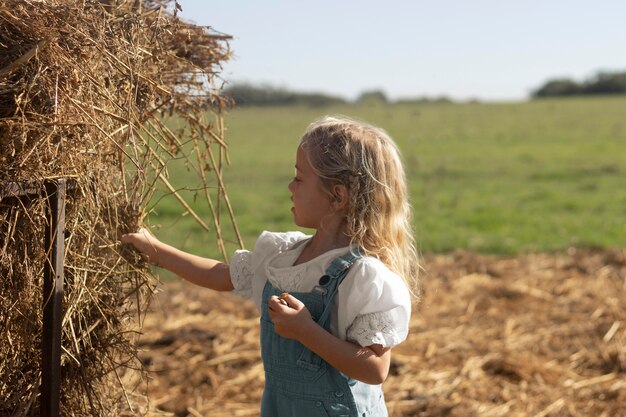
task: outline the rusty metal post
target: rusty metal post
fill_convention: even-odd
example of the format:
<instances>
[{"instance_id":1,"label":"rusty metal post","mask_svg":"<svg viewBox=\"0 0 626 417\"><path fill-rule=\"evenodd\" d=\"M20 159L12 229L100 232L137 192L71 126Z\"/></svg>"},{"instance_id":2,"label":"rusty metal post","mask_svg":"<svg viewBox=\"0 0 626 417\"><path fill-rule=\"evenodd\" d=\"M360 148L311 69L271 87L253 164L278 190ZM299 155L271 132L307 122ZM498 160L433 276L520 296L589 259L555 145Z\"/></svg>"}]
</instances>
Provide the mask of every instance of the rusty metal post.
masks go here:
<instances>
[{"instance_id":1,"label":"rusty metal post","mask_svg":"<svg viewBox=\"0 0 626 417\"><path fill-rule=\"evenodd\" d=\"M46 182L46 196L49 208L48 227L45 238L45 247L47 254L47 259L44 270L43 301L42 356L42 370L40 416L45 417L58 417L60 405L62 320L63 310L64 252L66 182L65 178Z\"/></svg>"}]
</instances>

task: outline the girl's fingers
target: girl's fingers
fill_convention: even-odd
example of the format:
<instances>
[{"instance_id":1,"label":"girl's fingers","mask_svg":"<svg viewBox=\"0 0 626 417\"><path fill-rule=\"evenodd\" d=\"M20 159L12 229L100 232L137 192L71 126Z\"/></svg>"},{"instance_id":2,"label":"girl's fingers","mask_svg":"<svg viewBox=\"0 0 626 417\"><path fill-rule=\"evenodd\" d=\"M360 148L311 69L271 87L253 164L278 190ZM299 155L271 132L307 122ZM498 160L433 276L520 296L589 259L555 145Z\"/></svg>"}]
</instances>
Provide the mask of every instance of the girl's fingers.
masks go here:
<instances>
[{"instance_id":1,"label":"girl's fingers","mask_svg":"<svg viewBox=\"0 0 626 417\"><path fill-rule=\"evenodd\" d=\"M120 238L121 243L132 243L144 240L149 242L155 239L146 228L142 228L138 231L133 233L129 233L123 234Z\"/></svg>"},{"instance_id":2,"label":"girl's fingers","mask_svg":"<svg viewBox=\"0 0 626 417\"><path fill-rule=\"evenodd\" d=\"M286 308L299 311L304 307L303 303L295 297L285 292L277 296L271 296L269 300L268 306L271 311L275 312L279 311L283 311L287 312Z\"/></svg>"},{"instance_id":3,"label":"girl's fingers","mask_svg":"<svg viewBox=\"0 0 626 417\"><path fill-rule=\"evenodd\" d=\"M277 311L282 307L288 307L288 305L285 300L284 300L278 296L271 296L269 300L268 307L273 311Z\"/></svg>"},{"instance_id":4,"label":"girl's fingers","mask_svg":"<svg viewBox=\"0 0 626 417\"><path fill-rule=\"evenodd\" d=\"M133 246L141 255L144 260L159 266L157 245L161 242L145 228L142 227L138 232L123 234L120 238L120 242L123 244L128 244Z\"/></svg>"},{"instance_id":5,"label":"girl's fingers","mask_svg":"<svg viewBox=\"0 0 626 417\"><path fill-rule=\"evenodd\" d=\"M290 294L285 292L281 294L280 298L283 303L284 304L288 306L297 310L298 310L305 305L298 299Z\"/></svg>"},{"instance_id":6,"label":"girl's fingers","mask_svg":"<svg viewBox=\"0 0 626 417\"><path fill-rule=\"evenodd\" d=\"M131 234L123 234L120 239L121 242L124 243L130 243L131 239L132 239Z\"/></svg>"},{"instance_id":7,"label":"girl's fingers","mask_svg":"<svg viewBox=\"0 0 626 417\"><path fill-rule=\"evenodd\" d=\"M284 305L289 307L290 305L286 299L287 296L289 296L289 294L285 292L284 292L279 296L277 298L278 302Z\"/></svg>"}]
</instances>

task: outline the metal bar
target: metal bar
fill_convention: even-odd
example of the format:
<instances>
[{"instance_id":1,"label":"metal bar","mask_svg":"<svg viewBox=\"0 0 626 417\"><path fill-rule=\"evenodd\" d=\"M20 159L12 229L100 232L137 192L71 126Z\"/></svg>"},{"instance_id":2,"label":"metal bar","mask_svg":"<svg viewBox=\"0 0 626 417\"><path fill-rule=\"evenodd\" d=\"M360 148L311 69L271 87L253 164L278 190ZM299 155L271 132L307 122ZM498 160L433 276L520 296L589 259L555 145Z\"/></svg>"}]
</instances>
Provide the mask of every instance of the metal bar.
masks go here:
<instances>
[{"instance_id":1,"label":"metal bar","mask_svg":"<svg viewBox=\"0 0 626 417\"><path fill-rule=\"evenodd\" d=\"M49 208L48 229L45 238L45 247L48 255L44 270L43 307L42 352L42 371L40 417L58 417L60 405L61 359L62 321L63 310L62 306L63 298L63 274L65 220L66 179L57 179L45 183L47 200Z\"/></svg>"},{"instance_id":2,"label":"metal bar","mask_svg":"<svg viewBox=\"0 0 626 417\"><path fill-rule=\"evenodd\" d=\"M9 182L0 187L0 201L5 199L26 197L33 198L37 198L42 197L43 187L41 181L21 181L19 182ZM77 181L73 179L62 178L66 183L66 190L69 191L75 189L77 185ZM47 183L59 180L46 180Z\"/></svg>"},{"instance_id":3,"label":"metal bar","mask_svg":"<svg viewBox=\"0 0 626 417\"><path fill-rule=\"evenodd\" d=\"M16 197L20 197L34 195L40 195L42 190L41 183L36 183L32 181L23 181L21 182L10 182L5 184L4 187L0 188L0 201L5 198Z\"/></svg>"}]
</instances>

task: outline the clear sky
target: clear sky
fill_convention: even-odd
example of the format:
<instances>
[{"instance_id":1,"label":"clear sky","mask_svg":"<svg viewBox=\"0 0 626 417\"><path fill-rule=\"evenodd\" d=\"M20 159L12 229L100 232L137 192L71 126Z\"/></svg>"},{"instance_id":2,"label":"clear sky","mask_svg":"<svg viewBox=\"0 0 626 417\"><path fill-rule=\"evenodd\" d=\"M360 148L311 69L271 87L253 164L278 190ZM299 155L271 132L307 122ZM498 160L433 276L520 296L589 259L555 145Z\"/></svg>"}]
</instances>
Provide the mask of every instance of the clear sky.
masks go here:
<instances>
[{"instance_id":1,"label":"clear sky","mask_svg":"<svg viewBox=\"0 0 626 417\"><path fill-rule=\"evenodd\" d=\"M352 99L365 90L381 89L391 98L432 97L444 95L454 99L519 100L527 98L530 92L549 79L565 77L581 81L601 71L626 71L626 0L429 0L180 0L183 18L234 36L230 44L235 58L224 66L222 77L230 82L266 83L298 91L331 93Z\"/></svg>"}]
</instances>

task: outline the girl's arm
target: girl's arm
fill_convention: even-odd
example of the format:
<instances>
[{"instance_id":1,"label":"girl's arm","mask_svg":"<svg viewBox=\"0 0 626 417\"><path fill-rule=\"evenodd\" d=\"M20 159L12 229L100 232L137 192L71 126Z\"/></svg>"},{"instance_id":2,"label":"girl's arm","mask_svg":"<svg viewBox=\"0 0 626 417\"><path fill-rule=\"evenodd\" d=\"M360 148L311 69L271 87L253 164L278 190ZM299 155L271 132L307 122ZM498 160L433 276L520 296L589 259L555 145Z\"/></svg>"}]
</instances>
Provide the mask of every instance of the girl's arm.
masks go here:
<instances>
[{"instance_id":1,"label":"girl's arm","mask_svg":"<svg viewBox=\"0 0 626 417\"><path fill-rule=\"evenodd\" d=\"M357 380L370 384L378 385L385 381L388 375L390 365L391 349L376 345L364 347L339 339L312 320L310 314L304 305L296 298L286 293L280 299L274 295L269 301L270 315L274 323L276 332L283 337L297 340L309 349L324 359L332 366L341 372ZM284 305L283 300L289 305Z\"/></svg>"},{"instance_id":2,"label":"girl's arm","mask_svg":"<svg viewBox=\"0 0 626 417\"><path fill-rule=\"evenodd\" d=\"M190 254L166 244L160 241L155 237L146 229L142 228L139 232L135 233L126 234L121 237L121 242L133 245L135 248L148 257L149 261L174 273L188 281L198 285L218 291L231 291L233 288L228 265L219 261Z\"/></svg>"}]
</instances>

